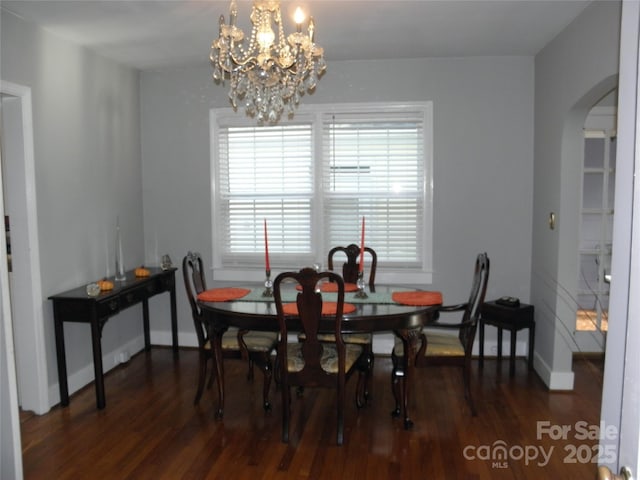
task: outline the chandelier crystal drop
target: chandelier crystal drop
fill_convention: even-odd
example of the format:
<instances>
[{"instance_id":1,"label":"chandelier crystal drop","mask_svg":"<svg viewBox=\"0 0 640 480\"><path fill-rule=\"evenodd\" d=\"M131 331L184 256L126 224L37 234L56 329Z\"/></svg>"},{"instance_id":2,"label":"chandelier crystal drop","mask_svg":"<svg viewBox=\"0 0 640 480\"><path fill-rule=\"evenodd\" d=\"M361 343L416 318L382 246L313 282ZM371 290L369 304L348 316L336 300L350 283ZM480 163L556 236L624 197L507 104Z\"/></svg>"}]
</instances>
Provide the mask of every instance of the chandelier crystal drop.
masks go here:
<instances>
[{"instance_id":1,"label":"chandelier crystal drop","mask_svg":"<svg viewBox=\"0 0 640 480\"><path fill-rule=\"evenodd\" d=\"M219 16L219 37L212 42L210 56L213 69L213 78L216 83L224 83L228 79L230 84L229 97L234 110L243 103L247 115L257 118L258 123L276 124L286 107L288 116L292 116L303 95L314 90L318 79L326 68L323 49L314 43L315 22L310 17L306 33L301 32L304 15L299 7L295 13L296 31L285 38L279 0L254 0L250 17L252 24L251 36L247 40L243 31L236 26L237 10L237 0L231 0L230 7L229 24L225 23L224 15Z\"/></svg>"}]
</instances>

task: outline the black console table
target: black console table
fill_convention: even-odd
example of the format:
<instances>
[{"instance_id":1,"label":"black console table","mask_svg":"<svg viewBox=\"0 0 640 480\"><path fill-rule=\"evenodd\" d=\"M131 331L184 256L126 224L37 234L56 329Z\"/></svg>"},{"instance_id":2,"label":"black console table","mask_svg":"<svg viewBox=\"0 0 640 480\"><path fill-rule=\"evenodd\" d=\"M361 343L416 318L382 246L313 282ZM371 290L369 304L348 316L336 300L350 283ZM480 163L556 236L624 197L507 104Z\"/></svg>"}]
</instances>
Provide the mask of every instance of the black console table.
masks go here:
<instances>
[{"instance_id":1,"label":"black console table","mask_svg":"<svg viewBox=\"0 0 640 480\"><path fill-rule=\"evenodd\" d=\"M489 325L497 327L498 333L497 346L498 360L502 359L502 339L503 329L510 330L510 376L513 376L515 372L515 364L516 337L518 331L525 328L529 330L528 350L528 366L529 370L533 370L533 361L535 332L534 309L533 305L523 304L514 307L501 305L495 301L490 301L483 304L481 312L481 316L479 328L479 365L482 369L484 357L484 331L485 325Z\"/></svg>"},{"instance_id":2,"label":"black console table","mask_svg":"<svg viewBox=\"0 0 640 480\"><path fill-rule=\"evenodd\" d=\"M174 354L178 353L177 323L175 281L175 268L164 270L157 268L149 268L151 274L147 277L136 277L133 270L126 273L126 281L114 282L114 290L101 292L97 297L88 296L85 286L80 287L48 297L53 301L57 362L61 405L66 407L69 403L67 371L63 322L89 323L91 330L97 409L103 409L106 404L105 398L101 341L102 330L108 319L123 310L138 303L142 303L145 350L150 350L149 317L148 298L160 293L169 292L170 296L172 343Z\"/></svg>"}]
</instances>

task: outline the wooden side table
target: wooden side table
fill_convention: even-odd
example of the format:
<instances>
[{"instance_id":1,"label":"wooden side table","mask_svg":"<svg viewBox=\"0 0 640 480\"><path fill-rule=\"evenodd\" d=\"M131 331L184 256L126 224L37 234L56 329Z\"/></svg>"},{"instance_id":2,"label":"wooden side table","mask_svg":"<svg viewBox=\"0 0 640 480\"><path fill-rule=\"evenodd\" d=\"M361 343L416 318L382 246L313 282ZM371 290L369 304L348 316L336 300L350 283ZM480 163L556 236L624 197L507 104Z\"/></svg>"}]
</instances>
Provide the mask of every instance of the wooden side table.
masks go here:
<instances>
[{"instance_id":1,"label":"wooden side table","mask_svg":"<svg viewBox=\"0 0 640 480\"><path fill-rule=\"evenodd\" d=\"M172 338L173 353L178 355L177 313L175 283L175 273L177 269L173 267L166 270L158 268L149 268L151 274L147 277L135 277L134 269L126 273L126 281L116 282L113 290L100 293L97 297L89 297L84 286L48 297L53 303L53 309L60 396L60 402L63 407L69 405L69 400L64 331L64 322L76 322L89 324L91 328L91 337L93 356L97 409L103 409L106 405L101 340L103 327L110 317L135 304L142 303L145 350L150 350L149 310L148 298L164 292L170 292L170 302Z\"/></svg>"},{"instance_id":2,"label":"wooden side table","mask_svg":"<svg viewBox=\"0 0 640 480\"><path fill-rule=\"evenodd\" d=\"M498 360L502 360L502 337L503 329L509 330L511 336L510 341L510 376L513 376L515 372L515 355L517 335L518 331L525 328L529 329L529 337L528 366L529 370L533 370L533 359L535 332L534 309L533 305L522 304L518 307L509 307L498 304L494 301L484 302L481 313L479 337L479 367L482 368L484 359L484 329L485 325L489 325L497 327L498 331L497 350L498 356Z\"/></svg>"}]
</instances>

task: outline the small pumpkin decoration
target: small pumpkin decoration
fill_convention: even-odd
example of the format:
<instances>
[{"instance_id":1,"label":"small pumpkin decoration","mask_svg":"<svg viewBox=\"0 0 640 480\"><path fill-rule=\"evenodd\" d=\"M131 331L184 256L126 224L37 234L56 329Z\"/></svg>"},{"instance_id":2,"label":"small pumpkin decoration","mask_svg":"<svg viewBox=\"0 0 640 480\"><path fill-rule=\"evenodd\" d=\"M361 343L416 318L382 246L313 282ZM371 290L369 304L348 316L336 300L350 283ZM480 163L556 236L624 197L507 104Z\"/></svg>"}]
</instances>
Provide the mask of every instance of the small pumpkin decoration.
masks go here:
<instances>
[{"instance_id":1,"label":"small pumpkin decoration","mask_svg":"<svg viewBox=\"0 0 640 480\"><path fill-rule=\"evenodd\" d=\"M114 286L113 282L105 278L96 282L100 288L101 291L106 291L111 290L115 287Z\"/></svg>"},{"instance_id":2,"label":"small pumpkin decoration","mask_svg":"<svg viewBox=\"0 0 640 480\"><path fill-rule=\"evenodd\" d=\"M150 276L150 272L148 269L141 265L141 266L135 269L134 272L136 277L146 277Z\"/></svg>"}]
</instances>

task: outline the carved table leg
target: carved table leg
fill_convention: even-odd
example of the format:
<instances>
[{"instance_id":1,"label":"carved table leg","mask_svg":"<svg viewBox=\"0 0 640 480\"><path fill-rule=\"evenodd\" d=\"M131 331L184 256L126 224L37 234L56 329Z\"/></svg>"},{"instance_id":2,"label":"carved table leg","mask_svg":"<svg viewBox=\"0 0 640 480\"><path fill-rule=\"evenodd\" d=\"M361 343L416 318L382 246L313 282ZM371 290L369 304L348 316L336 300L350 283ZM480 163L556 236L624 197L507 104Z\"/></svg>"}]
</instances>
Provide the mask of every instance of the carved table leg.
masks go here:
<instances>
[{"instance_id":1,"label":"carved table leg","mask_svg":"<svg viewBox=\"0 0 640 480\"><path fill-rule=\"evenodd\" d=\"M404 376L402 380L402 389L401 393L402 397L402 413L404 420L404 427L407 431L413 427L413 421L409 418L408 409L408 405L414 376L416 356L418 347L418 342L421 330L419 329L411 329L409 330L400 330L396 332L403 341L404 351L403 366L404 372Z\"/></svg>"},{"instance_id":2,"label":"carved table leg","mask_svg":"<svg viewBox=\"0 0 640 480\"><path fill-rule=\"evenodd\" d=\"M67 373L65 346L63 321L60 317L61 315L56 308L57 304L54 301L54 320L58 374L61 406L65 407L69 405L68 380Z\"/></svg>"},{"instance_id":3,"label":"carved table leg","mask_svg":"<svg viewBox=\"0 0 640 480\"><path fill-rule=\"evenodd\" d=\"M101 337L103 324L95 316L91 320L91 327L92 345L94 368L95 384L97 409L104 409L106 405L103 367L102 360Z\"/></svg>"},{"instance_id":4,"label":"carved table leg","mask_svg":"<svg viewBox=\"0 0 640 480\"><path fill-rule=\"evenodd\" d=\"M214 328L211 326L209 329L209 337L211 341L213 353L213 367L216 373L216 380L218 391L218 408L216 412L216 418L222 418L224 411L224 370L222 350L222 337L226 329Z\"/></svg>"}]
</instances>

